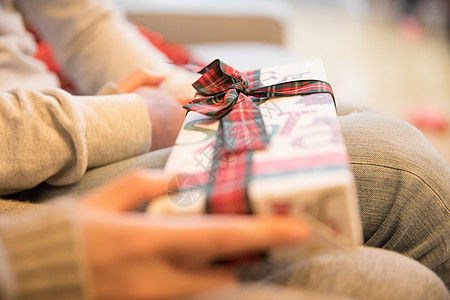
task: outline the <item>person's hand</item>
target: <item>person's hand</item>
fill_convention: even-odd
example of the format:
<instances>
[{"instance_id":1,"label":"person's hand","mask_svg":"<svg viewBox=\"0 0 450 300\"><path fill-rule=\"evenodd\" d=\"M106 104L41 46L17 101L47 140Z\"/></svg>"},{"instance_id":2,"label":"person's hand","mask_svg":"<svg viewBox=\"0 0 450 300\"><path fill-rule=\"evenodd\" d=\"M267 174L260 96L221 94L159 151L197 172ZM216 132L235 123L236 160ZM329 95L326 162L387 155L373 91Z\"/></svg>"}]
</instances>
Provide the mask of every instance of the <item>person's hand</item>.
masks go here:
<instances>
[{"instance_id":1,"label":"person's hand","mask_svg":"<svg viewBox=\"0 0 450 300\"><path fill-rule=\"evenodd\" d=\"M229 285L237 284L230 266L212 266L211 262L217 259L230 258L266 250L270 248L300 242L308 238L308 228L303 222L285 217L219 216L147 216L129 211L156 196L167 192L170 178L157 173L142 170L133 172L83 198L80 205L82 230L86 249L87 265L90 269L95 299L170 299L176 297L182 297Z\"/></svg>"},{"instance_id":2,"label":"person's hand","mask_svg":"<svg viewBox=\"0 0 450 300\"><path fill-rule=\"evenodd\" d=\"M180 67L176 67L173 71L169 73L161 84L161 88L168 92L168 93L176 98L178 102L183 105L188 103L194 99L196 94L196 91L192 85L201 75L197 73L190 72Z\"/></svg>"},{"instance_id":3,"label":"person's hand","mask_svg":"<svg viewBox=\"0 0 450 300\"><path fill-rule=\"evenodd\" d=\"M185 117L186 111L175 99L162 89L147 87L141 87L133 91L142 98L146 105L149 114L152 127L152 136L151 151L171 146L173 146L184 121Z\"/></svg>"},{"instance_id":4,"label":"person's hand","mask_svg":"<svg viewBox=\"0 0 450 300\"><path fill-rule=\"evenodd\" d=\"M120 80L116 82L117 87L121 93L130 93L135 92L138 88L145 87L161 88L174 98L182 105L186 104L193 100L196 92L192 85L199 77L200 75L195 73L189 72L181 68L177 68L167 75L159 74L150 70L138 69L129 74Z\"/></svg>"},{"instance_id":5,"label":"person's hand","mask_svg":"<svg viewBox=\"0 0 450 300\"><path fill-rule=\"evenodd\" d=\"M184 120L186 111L181 105L190 101L190 98L180 98L176 99L160 86L162 82L166 79L166 76L157 74L141 69L133 72L116 83L119 90L124 93L136 93L143 99L146 104L152 126L152 138L151 151L174 145L177 136L180 130Z\"/></svg>"},{"instance_id":6,"label":"person's hand","mask_svg":"<svg viewBox=\"0 0 450 300\"><path fill-rule=\"evenodd\" d=\"M125 77L120 80L116 82L117 87L121 93L130 93L134 92L138 88L143 86L152 87L157 87L166 79L166 75L158 74L147 70L139 69L134 71Z\"/></svg>"}]
</instances>

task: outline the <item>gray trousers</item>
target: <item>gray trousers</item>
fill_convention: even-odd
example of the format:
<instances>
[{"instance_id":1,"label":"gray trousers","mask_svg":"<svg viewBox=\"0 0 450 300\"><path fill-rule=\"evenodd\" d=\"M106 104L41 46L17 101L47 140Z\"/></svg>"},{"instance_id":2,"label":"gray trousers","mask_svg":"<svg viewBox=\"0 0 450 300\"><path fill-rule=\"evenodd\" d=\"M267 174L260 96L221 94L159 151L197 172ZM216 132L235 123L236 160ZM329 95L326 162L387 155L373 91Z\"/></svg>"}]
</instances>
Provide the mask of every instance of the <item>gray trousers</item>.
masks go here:
<instances>
[{"instance_id":1,"label":"gray trousers","mask_svg":"<svg viewBox=\"0 0 450 300\"><path fill-rule=\"evenodd\" d=\"M269 278L274 282L352 298L373 299L447 299L450 285L450 174L448 165L418 130L404 122L387 116L370 113L353 113L339 118L350 159L350 165L356 181L365 246L355 252L337 253L315 258L300 258L283 266L257 265L238 271L243 280L262 280ZM89 170L78 183L64 187L51 187L45 184L24 193L20 197L43 200L69 193L80 195L108 182L113 178L135 167L162 168L171 149L163 149L103 167ZM280 273L284 276L271 276Z\"/></svg>"}]
</instances>

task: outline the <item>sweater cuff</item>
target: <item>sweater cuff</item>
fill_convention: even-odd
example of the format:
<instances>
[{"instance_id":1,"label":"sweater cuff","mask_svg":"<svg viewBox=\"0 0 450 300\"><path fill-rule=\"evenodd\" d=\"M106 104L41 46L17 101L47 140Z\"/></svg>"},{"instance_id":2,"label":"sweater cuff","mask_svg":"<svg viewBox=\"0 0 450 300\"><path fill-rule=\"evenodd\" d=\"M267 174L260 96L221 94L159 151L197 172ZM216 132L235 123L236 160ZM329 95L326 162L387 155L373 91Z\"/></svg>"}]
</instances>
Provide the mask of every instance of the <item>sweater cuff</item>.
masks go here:
<instances>
[{"instance_id":1,"label":"sweater cuff","mask_svg":"<svg viewBox=\"0 0 450 300\"><path fill-rule=\"evenodd\" d=\"M151 144L151 125L149 115L144 102L137 94L128 94L97 96L74 96L75 100L80 102L82 111L86 123L86 130L85 137L87 142L88 156L88 168L96 167L126 159L149 151Z\"/></svg>"},{"instance_id":2,"label":"sweater cuff","mask_svg":"<svg viewBox=\"0 0 450 300\"><path fill-rule=\"evenodd\" d=\"M82 264L80 246L75 237L76 231L72 213L73 209L71 205L58 204L46 206L29 213L2 219L0 223L0 242L3 246L8 263L12 281L6 294L13 299L87 299L89 295L86 274Z\"/></svg>"}]
</instances>

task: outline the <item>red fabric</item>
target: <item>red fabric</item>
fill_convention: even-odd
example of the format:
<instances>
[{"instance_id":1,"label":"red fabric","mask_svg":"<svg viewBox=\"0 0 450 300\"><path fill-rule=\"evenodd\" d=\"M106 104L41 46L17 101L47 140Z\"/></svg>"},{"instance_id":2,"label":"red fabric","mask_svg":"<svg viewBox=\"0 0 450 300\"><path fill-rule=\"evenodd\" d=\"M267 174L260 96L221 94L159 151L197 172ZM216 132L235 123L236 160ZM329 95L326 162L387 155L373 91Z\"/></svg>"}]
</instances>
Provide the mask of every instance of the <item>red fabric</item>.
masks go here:
<instances>
[{"instance_id":1,"label":"red fabric","mask_svg":"<svg viewBox=\"0 0 450 300\"><path fill-rule=\"evenodd\" d=\"M180 45L171 43L165 40L162 35L158 32L154 32L144 27L138 26L138 28L141 34L146 37L148 41L152 43L155 47L165 54L174 64L179 65L185 65L190 63L191 57L188 51L185 46Z\"/></svg>"}]
</instances>

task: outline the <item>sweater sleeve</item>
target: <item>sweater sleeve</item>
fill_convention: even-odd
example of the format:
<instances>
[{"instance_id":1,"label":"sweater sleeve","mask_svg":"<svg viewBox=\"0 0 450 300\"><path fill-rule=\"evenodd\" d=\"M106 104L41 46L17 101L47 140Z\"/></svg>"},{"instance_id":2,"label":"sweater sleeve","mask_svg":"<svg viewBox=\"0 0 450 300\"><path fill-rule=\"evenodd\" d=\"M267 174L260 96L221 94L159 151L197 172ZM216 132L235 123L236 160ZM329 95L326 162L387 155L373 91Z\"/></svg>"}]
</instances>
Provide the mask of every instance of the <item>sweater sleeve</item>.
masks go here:
<instances>
[{"instance_id":1,"label":"sweater sleeve","mask_svg":"<svg viewBox=\"0 0 450 300\"><path fill-rule=\"evenodd\" d=\"M147 68L163 73L171 72L175 67L168 63L167 57L158 50L143 37L133 25L129 24L117 9L107 0L39 0L27 1L18 0L18 5L25 17L52 46L57 59L62 66L64 72L73 82L79 91L85 94L95 94L106 82L115 81L129 74L139 68Z\"/></svg>"},{"instance_id":2,"label":"sweater sleeve","mask_svg":"<svg viewBox=\"0 0 450 300\"><path fill-rule=\"evenodd\" d=\"M44 181L52 185L62 185L74 183L83 175L86 169L118 161L147 152L150 148L151 140L151 127L147 109L141 98L135 94L108 95L102 96L73 96L59 89L49 89L38 92L27 90L14 90L0 93L0 140L5 141L0 144L0 194L3 195L31 188Z\"/></svg>"},{"instance_id":3,"label":"sweater sleeve","mask_svg":"<svg viewBox=\"0 0 450 300\"><path fill-rule=\"evenodd\" d=\"M0 0L0 90L5 91L14 88L30 89L53 88L59 87L59 83L57 77L47 69L43 62L34 58L33 55L36 50L36 44L32 36L25 28L20 14L15 11L11 5L8 5L8 1Z\"/></svg>"},{"instance_id":4,"label":"sweater sleeve","mask_svg":"<svg viewBox=\"0 0 450 300\"><path fill-rule=\"evenodd\" d=\"M84 267L82 246L77 238L79 232L70 201L62 201L61 203L43 206L18 215L0 217L0 299L4 300L15 299L44 299L48 300L55 299L86 299L91 298L90 282L87 277L88 272Z\"/></svg>"}]
</instances>

